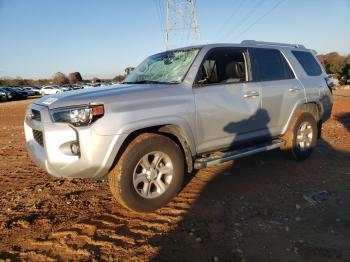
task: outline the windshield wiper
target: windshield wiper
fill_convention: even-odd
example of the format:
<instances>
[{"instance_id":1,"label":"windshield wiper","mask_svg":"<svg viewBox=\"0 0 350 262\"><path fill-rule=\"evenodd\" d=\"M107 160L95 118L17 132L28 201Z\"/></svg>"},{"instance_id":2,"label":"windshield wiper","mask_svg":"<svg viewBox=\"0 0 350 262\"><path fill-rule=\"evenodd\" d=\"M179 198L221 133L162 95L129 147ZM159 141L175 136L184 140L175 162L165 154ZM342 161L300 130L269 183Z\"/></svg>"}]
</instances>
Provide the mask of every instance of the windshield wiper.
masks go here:
<instances>
[{"instance_id":1,"label":"windshield wiper","mask_svg":"<svg viewBox=\"0 0 350 262\"><path fill-rule=\"evenodd\" d=\"M141 81L127 82L122 82L122 84L177 84L180 82L176 81L172 81L166 82L162 81L148 80L139 80Z\"/></svg>"}]
</instances>

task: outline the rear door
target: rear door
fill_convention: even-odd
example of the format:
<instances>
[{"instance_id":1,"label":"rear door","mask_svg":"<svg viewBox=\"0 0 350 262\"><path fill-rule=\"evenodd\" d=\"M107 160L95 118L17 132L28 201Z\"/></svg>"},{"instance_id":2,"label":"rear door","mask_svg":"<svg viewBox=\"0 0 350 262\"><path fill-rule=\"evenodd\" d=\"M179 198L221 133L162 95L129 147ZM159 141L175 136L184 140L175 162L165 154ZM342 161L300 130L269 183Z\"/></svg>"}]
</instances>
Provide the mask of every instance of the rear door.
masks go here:
<instances>
[{"instance_id":1,"label":"rear door","mask_svg":"<svg viewBox=\"0 0 350 262\"><path fill-rule=\"evenodd\" d=\"M318 61L314 54L313 55L310 51L294 50L293 49L291 58L295 58L295 64L299 69L299 78L305 89L306 97L308 102L313 101L321 101L323 108L323 118L327 119L330 116L332 108L333 100L330 88L327 86L326 79L328 77L325 71L323 70L321 65ZM322 121L325 119L321 119Z\"/></svg>"},{"instance_id":2,"label":"rear door","mask_svg":"<svg viewBox=\"0 0 350 262\"><path fill-rule=\"evenodd\" d=\"M301 73L299 77L306 89L307 90L306 95L309 101L310 100L318 99L320 95L320 91L324 89L323 88L326 84L323 76L322 75L322 70L313 56L310 52L306 51L293 51L291 52L303 69L301 70L302 74Z\"/></svg>"},{"instance_id":3,"label":"rear door","mask_svg":"<svg viewBox=\"0 0 350 262\"><path fill-rule=\"evenodd\" d=\"M268 115L270 119L267 128L271 136L279 135L282 131L290 116L298 102L305 99L304 88L296 78L294 73L286 59L284 54L280 50L271 48L254 48L253 63L258 73L258 79L261 85L262 108Z\"/></svg>"},{"instance_id":4,"label":"rear door","mask_svg":"<svg viewBox=\"0 0 350 262\"><path fill-rule=\"evenodd\" d=\"M243 141L256 136L259 130L263 129L267 122L266 115L261 114L260 108L261 100L259 83L253 82L250 65L249 53L247 49L237 48L226 48L215 48L209 51L203 61L197 76L193 91L195 99L196 109L197 143L197 151L200 153L231 146L237 142Z\"/></svg>"}]
</instances>

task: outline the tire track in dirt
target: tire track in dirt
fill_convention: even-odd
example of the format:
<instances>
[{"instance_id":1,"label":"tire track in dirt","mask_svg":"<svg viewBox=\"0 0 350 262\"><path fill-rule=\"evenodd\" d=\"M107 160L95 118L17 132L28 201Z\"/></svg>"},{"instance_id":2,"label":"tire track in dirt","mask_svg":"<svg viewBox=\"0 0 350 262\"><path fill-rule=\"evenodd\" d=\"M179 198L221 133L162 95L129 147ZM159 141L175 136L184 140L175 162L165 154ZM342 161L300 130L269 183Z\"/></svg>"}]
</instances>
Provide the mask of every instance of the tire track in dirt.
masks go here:
<instances>
[{"instance_id":1,"label":"tire track in dirt","mask_svg":"<svg viewBox=\"0 0 350 262\"><path fill-rule=\"evenodd\" d=\"M150 246L148 243L150 239L156 235L161 235L173 229L196 200L201 188L205 186L207 178L201 178L200 174L197 174L181 193L167 206L150 214L138 214L121 208L112 213L105 213L88 218L80 220L67 227L53 231L44 238L28 239L22 246L22 251L20 256L24 257L48 260L57 258L62 260L77 259L87 259L91 256L99 260L110 259L118 259L129 258L135 255L144 253L147 258L157 253L157 247ZM207 176L204 171L202 175Z\"/></svg>"},{"instance_id":2,"label":"tire track in dirt","mask_svg":"<svg viewBox=\"0 0 350 262\"><path fill-rule=\"evenodd\" d=\"M156 246L150 246L149 241L153 236L165 234L176 227L178 223L195 202L201 190L213 176L208 174L217 174L231 165L227 164L214 172L209 169L204 170L196 175L187 185L181 193L170 203L165 207L149 214L141 214L122 209L118 209L113 213L105 213L86 219L80 220L70 226L52 232L45 239L31 239L23 246L23 250L34 258L36 253L39 257L46 254L52 258L58 258L63 260L76 259L87 259L92 256L98 260L111 259L126 259L134 256L143 257L148 260L157 253L158 249Z\"/></svg>"}]
</instances>

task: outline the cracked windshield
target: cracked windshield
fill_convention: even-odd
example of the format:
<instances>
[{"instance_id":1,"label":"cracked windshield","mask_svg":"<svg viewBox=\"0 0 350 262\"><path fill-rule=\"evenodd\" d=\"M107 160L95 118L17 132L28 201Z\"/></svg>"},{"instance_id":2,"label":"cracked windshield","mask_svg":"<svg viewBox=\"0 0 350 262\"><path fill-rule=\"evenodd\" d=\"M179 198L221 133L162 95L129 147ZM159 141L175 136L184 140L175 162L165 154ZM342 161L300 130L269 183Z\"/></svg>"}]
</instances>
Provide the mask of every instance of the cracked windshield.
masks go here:
<instances>
[{"instance_id":1,"label":"cracked windshield","mask_svg":"<svg viewBox=\"0 0 350 262\"><path fill-rule=\"evenodd\" d=\"M140 64L126 79L123 83L177 83L181 82L195 58L199 50L200 49L191 49L187 50L182 50L166 52L159 54L154 55L149 57Z\"/></svg>"}]
</instances>

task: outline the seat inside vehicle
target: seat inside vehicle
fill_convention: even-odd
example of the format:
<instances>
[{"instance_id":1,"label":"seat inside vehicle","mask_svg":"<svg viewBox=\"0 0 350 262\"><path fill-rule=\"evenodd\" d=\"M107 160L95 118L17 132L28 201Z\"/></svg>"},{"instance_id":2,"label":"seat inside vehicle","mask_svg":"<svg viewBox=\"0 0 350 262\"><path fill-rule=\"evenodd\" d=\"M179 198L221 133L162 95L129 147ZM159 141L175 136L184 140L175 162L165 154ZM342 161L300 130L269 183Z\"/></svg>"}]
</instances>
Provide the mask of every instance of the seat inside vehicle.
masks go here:
<instances>
[{"instance_id":1,"label":"seat inside vehicle","mask_svg":"<svg viewBox=\"0 0 350 262\"><path fill-rule=\"evenodd\" d=\"M240 50L235 49L231 48L221 48L212 51L207 57L202 64L199 74L198 78L198 82L204 84L224 84L237 83L246 81L246 67L244 53Z\"/></svg>"}]
</instances>

